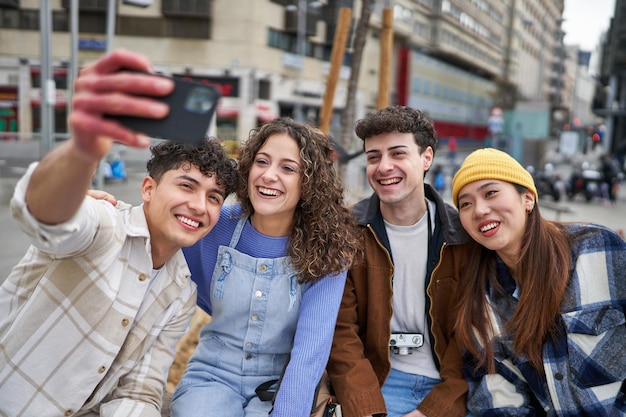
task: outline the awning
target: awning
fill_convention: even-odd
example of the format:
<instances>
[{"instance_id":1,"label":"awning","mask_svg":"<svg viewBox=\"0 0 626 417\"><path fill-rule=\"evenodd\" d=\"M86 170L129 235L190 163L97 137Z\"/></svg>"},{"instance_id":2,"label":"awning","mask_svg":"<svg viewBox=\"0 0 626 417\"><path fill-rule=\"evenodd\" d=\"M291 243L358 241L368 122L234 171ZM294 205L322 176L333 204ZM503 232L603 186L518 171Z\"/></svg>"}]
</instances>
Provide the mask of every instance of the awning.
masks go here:
<instances>
[{"instance_id":1,"label":"awning","mask_svg":"<svg viewBox=\"0 0 626 417\"><path fill-rule=\"evenodd\" d=\"M276 104L270 101L262 101L258 100L255 104L255 108L258 120L262 123L265 123L280 117L278 113L278 109Z\"/></svg>"},{"instance_id":2,"label":"awning","mask_svg":"<svg viewBox=\"0 0 626 417\"><path fill-rule=\"evenodd\" d=\"M223 107L218 105L216 112L218 118L237 118L239 114L239 109L232 107Z\"/></svg>"},{"instance_id":3,"label":"awning","mask_svg":"<svg viewBox=\"0 0 626 417\"><path fill-rule=\"evenodd\" d=\"M272 120L279 118L279 115L269 112L257 112L257 117L260 122L265 123L266 123Z\"/></svg>"}]
</instances>

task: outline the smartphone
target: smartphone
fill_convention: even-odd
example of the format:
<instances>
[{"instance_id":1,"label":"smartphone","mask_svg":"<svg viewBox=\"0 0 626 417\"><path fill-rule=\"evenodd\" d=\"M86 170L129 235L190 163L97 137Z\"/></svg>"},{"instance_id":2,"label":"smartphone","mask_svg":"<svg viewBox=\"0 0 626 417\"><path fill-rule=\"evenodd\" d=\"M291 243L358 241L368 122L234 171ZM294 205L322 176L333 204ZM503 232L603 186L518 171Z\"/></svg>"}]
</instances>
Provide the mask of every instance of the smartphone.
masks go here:
<instances>
[{"instance_id":1,"label":"smartphone","mask_svg":"<svg viewBox=\"0 0 626 417\"><path fill-rule=\"evenodd\" d=\"M167 139L179 142L202 143L206 136L220 96L217 88L196 82L175 77L170 77L160 74L149 74L153 76L166 77L174 81L175 87L172 93L166 96L150 96L151 99L161 101L169 105L170 110L167 116L161 119L157 119L129 116L108 116L130 129L147 135L154 138Z\"/></svg>"}]
</instances>

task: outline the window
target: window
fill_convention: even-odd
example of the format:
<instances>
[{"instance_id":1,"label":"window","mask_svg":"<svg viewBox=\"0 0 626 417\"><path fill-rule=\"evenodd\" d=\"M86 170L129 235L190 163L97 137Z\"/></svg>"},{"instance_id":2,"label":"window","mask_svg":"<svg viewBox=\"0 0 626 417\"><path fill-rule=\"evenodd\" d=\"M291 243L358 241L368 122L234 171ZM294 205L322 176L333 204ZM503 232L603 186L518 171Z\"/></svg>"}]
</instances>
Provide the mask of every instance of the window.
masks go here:
<instances>
[{"instance_id":1,"label":"window","mask_svg":"<svg viewBox=\"0 0 626 417\"><path fill-rule=\"evenodd\" d=\"M12 29L19 28L19 23L20 15L19 10L5 9L0 9L0 28L8 28Z\"/></svg>"},{"instance_id":2,"label":"window","mask_svg":"<svg viewBox=\"0 0 626 417\"><path fill-rule=\"evenodd\" d=\"M177 16L205 18L211 17L211 1L207 0L162 0L162 12L164 15Z\"/></svg>"},{"instance_id":3,"label":"window","mask_svg":"<svg viewBox=\"0 0 626 417\"><path fill-rule=\"evenodd\" d=\"M118 16L117 33L121 35L132 36L161 37L187 38L194 39L210 39L211 23L209 19L190 19L183 17L151 17L129 16Z\"/></svg>"},{"instance_id":4,"label":"window","mask_svg":"<svg viewBox=\"0 0 626 417\"><path fill-rule=\"evenodd\" d=\"M53 31L58 31L69 32L69 26L67 13L56 11L52 11L52 25Z\"/></svg>"},{"instance_id":5,"label":"window","mask_svg":"<svg viewBox=\"0 0 626 417\"><path fill-rule=\"evenodd\" d=\"M268 46L276 48L293 53L296 53L296 36L279 31L275 29L270 28L268 35Z\"/></svg>"},{"instance_id":6,"label":"window","mask_svg":"<svg viewBox=\"0 0 626 417\"><path fill-rule=\"evenodd\" d=\"M167 26L166 36L177 38L183 38L206 39L210 38L210 20L190 19L179 17L174 18L169 18L166 20Z\"/></svg>"},{"instance_id":7,"label":"window","mask_svg":"<svg viewBox=\"0 0 626 417\"><path fill-rule=\"evenodd\" d=\"M20 29L29 30L39 30L40 25L39 18L39 11L28 9L21 9L17 10L0 8L0 28ZM52 31L68 31L68 22L67 13L60 11L52 11Z\"/></svg>"},{"instance_id":8,"label":"window","mask_svg":"<svg viewBox=\"0 0 626 417\"><path fill-rule=\"evenodd\" d=\"M27 30L39 30L39 12L35 10L21 10L20 23L20 28Z\"/></svg>"},{"instance_id":9,"label":"window","mask_svg":"<svg viewBox=\"0 0 626 417\"><path fill-rule=\"evenodd\" d=\"M83 13L81 12L79 16L79 32L92 33L99 33L103 34L106 33L106 14L96 13Z\"/></svg>"},{"instance_id":10,"label":"window","mask_svg":"<svg viewBox=\"0 0 626 417\"><path fill-rule=\"evenodd\" d=\"M269 100L271 97L271 84L269 80L261 79L259 80L258 81L258 98L260 99Z\"/></svg>"},{"instance_id":11,"label":"window","mask_svg":"<svg viewBox=\"0 0 626 417\"><path fill-rule=\"evenodd\" d=\"M63 68L54 68L52 74L55 84L55 89L67 89L67 69ZM41 88L41 71L39 67L31 67L31 84L33 88Z\"/></svg>"},{"instance_id":12,"label":"window","mask_svg":"<svg viewBox=\"0 0 626 417\"><path fill-rule=\"evenodd\" d=\"M80 12L89 11L106 12L108 7L108 0L80 0L80 4L79 6ZM70 8L70 0L62 0L62 7L66 9Z\"/></svg>"},{"instance_id":13,"label":"window","mask_svg":"<svg viewBox=\"0 0 626 417\"><path fill-rule=\"evenodd\" d=\"M54 125L56 134L68 132L67 125L67 109L64 107L55 107L53 111ZM31 105L32 113L32 126L33 132L41 132L41 111L39 105Z\"/></svg>"},{"instance_id":14,"label":"window","mask_svg":"<svg viewBox=\"0 0 626 417\"><path fill-rule=\"evenodd\" d=\"M19 5L19 0L0 0L0 7L6 7L19 8L20 4Z\"/></svg>"},{"instance_id":15,"label":"window","mask_svg":"<svg viewBox=\"0 0 626 417\"><path fill-rule=\"evenodd\" d=\"M132 36L150 36L155 37L164 36L165 30L165 19L161 17L150 17L128 16L119 16L118 18L116 31L121 35Z\"/></svg>"},{"instance_id":16,"label":"window","mask_svg":"<svg viewBox=\"0 0 626 417\"><path fill-rule=\"evenodd\" d=\"M268 31L268 46L279 49L294 54L298 54L297 45L297 37L295 34L283 32L275 29L270 28ZM305 41L304 55L325 61L329 61L332 53L332 45L314 43L306 39ZM344 57L344 64L351 62L351 54L346 54Z\"/></svg>"}]
</instances>

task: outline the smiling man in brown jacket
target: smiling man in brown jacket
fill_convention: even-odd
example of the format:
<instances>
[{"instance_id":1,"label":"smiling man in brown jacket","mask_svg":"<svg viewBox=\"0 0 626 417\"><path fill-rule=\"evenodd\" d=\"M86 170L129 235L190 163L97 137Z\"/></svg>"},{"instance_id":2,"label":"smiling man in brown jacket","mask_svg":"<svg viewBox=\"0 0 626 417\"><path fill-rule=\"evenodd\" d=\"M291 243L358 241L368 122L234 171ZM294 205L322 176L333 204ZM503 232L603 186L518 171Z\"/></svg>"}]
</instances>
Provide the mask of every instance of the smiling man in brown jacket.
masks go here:
<instances>
[{"instance_id":1,"label":"smiling man in brown jacket","mask_svg":"<svg viewBox=\"0 0 626 417\"><path fill-rule=\"evenodd\" d=\"M453 339L454 297L457 283L451 270L455 264L439 265L441 252L468 239L459 222L456 209L444 203L440 195L429 185L424 183L424 178L433 161L437 140L432 121L420 111L396 105L371 114L357 123L356 134L363 140L367 163L367 177L375 194L355 205L354 212L362 228L365 245L365 261L349 271L328 366L328 373L344 414L351 417L380 416L401 417L463 417L466 413L466 384L461 373L461 355ZM431 278L435 270L439 277L435 283Z\"/></svg>"}]
</instances>

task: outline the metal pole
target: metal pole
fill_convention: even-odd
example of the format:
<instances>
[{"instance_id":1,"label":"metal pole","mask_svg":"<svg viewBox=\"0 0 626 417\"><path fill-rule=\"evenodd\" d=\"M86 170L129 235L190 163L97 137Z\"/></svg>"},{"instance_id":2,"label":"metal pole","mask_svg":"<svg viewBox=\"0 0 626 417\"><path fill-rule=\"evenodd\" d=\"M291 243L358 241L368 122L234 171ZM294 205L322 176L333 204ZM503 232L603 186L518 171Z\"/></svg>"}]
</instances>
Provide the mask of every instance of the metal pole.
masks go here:
<instances>
[{"instance_id":1,"label":"metal pole","mask_svg":"<svg viewBox=\"0 0 626 417\"><path fill-rule=\"evenodd\" d=\"M70 56L70 64L68 76L68 89L69 95L67 105L68 115L72 109L72 100L74 92L74 84L78 71L78 0L71 0L70 5L70 47L71 51Z\"/></svg>"},{"instance_id":2,"label":"metal pole","mask_svg":"<svg viewBox=\"0 0 626 417\"><path fill-rule=\"evenodd\" d=\"M106 29L106 53L112 52L113 48L113 40L115 32L115 26L116 10L117 0L108 0L107 16ZM102 189L104 184L104 162L105 161L101 160L96 171L94 179L94 188L98 189Z\"/></svg>"},{"instance_id":3,"label":"metal pole","mask_svg":"<svg viewBox=\"0 0 626 417\"><path fill-rule=\"evenodd\" d=\"M106 37L106 53L110 53L113 49L113 38L114 40L116 22L115 20L116 16L116 12L117 0L108 0L107 16Z\"/></svg>"},{"instance_id":4,"label":"metal pole","mask_svg":"<svg viewBox=\"0 0 626 417\"><path fill-rule=\"evenodd\" d=\"M610 152L612 147L612 138L614 134L615 124L615 119L617 116L613 113L614 109L614 104L617 97L618 83L618 76L614 74L609 77L608 95L607 96L606 107L609 111L605 121L605 125L606 129L603 136L603 140L604 152Z\"/></svg>"},{"instance_id":5,"label":"metal pole","mask_svg":"<svg viewBox=\"0 0 626 417\"><path fill-rule=\"evenodd\" d=\"M50 3L46 0L40 1L40 33L41 49L40 76L41 92L40 96L41 126L40 149L40 157L42 157L51 150L54 142L54 132L55 130L53 114L56 94L54 80L51 76L51 40L52 22Z\"/></svg>"},{"instance_id":6,"label":"metal pole","mask_svg":"<svg viewBox=\"0 0 626 417\"><path fill-rule=\"evenodd\" d=\"M296 79L294 95L295 100L294 109L294 119L298 121L303 121L304 119L302 101L302 96L301 87L305 53L306 32L307 0L298 0L297 17L297 54L300 60Z\"/></svg>"}]
</instances>

